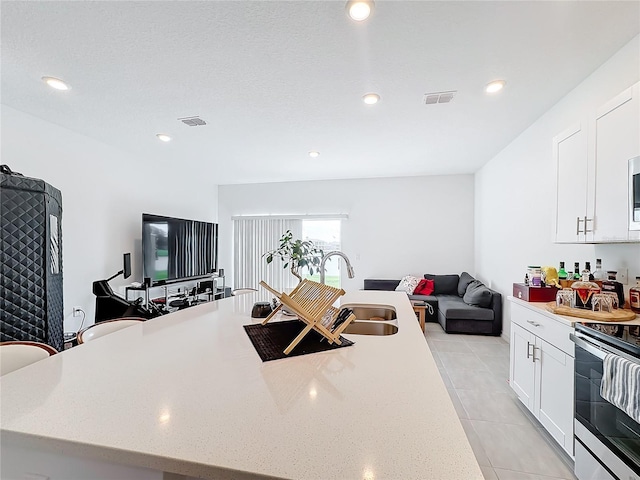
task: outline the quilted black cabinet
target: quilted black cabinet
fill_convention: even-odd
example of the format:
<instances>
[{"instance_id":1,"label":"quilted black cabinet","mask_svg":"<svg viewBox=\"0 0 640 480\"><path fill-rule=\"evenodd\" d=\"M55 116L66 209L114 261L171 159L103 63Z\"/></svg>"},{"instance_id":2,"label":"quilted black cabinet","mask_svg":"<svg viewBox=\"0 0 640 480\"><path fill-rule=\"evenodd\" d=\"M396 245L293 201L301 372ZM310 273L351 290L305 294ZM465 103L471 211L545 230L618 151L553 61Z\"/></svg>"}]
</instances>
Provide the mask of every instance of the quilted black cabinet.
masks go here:
<instances>
[{"instance_id":1,"label":"quilted black cabinet","mask_svg":"<svg viewBox=\"0 0 640 480\"><path fill-rule=\"evenodd\" d=\"M0 341L19 340L36 341L46 343L59 350L63 350L63 311L62 238L61 220L62 216L62 193L42 180L15 175L0 174Z\"/></svg>"}]
</instances>

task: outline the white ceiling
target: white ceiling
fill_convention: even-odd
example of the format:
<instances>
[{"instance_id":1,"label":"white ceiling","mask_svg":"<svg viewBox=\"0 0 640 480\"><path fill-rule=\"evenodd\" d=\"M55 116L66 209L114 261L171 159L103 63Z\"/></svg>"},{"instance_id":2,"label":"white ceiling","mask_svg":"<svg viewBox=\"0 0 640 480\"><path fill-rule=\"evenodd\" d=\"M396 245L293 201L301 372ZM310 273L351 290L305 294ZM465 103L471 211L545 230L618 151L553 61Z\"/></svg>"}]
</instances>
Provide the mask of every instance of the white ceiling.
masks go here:
<instances>
[{"instance_id":1,"label":"white ceiling","mask_svg":"<svg viewBox=\"0 0 640 480\"><path fill-rule=\"evenodd\" d=\"M377 1L373 15L361 25L347 18L343 1L74 2L2 1L2 103L133 153L152 168L165 164L211 176L217 184L361 177L473 173L569 91L640 32L640 2L538 1ZM450 104L422 105L424 93L457 89L458 93ZM45 75L61 77L73 87L68 93L53 91L39 79ZM508 81L503 92L492 97L483 93L484 84L498 78ZM176 118L199 114L209 125L189 128ZM375 106L366 106L360 98L367 92L378 92L383 99ZM169 133L175 139L166 145L155 138L157 132ZM309 159L309 150L320 150L320 158Z\"/></svg>"}]
</instances>

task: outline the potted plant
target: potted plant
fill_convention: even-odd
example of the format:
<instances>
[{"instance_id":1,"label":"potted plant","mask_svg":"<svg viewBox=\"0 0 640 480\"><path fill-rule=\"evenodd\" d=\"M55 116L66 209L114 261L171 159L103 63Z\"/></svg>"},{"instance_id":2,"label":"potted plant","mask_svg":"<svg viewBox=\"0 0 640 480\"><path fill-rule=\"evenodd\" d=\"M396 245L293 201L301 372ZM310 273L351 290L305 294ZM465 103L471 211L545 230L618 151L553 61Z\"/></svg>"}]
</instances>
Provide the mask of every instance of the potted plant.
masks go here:
<instances>
[{"instance_id":1,"label":"potted plant","mask_svg":"<svg viewBox=\"0 0 640 480\"><path fill-rule=\"evenodd\" d=\"M288 229L281 237L279 247L262 255L266 258L267 264L271 264L275 257L279 257L284 263L283 269L289 268L292 274L301 282L303 277L300 274L300 269L308 268L310 275L314 275L314 271L319 271L319 266L324 255L323 251L315 246L312 241L293 240L293 233Z\"/></svg>"}]
</instances>

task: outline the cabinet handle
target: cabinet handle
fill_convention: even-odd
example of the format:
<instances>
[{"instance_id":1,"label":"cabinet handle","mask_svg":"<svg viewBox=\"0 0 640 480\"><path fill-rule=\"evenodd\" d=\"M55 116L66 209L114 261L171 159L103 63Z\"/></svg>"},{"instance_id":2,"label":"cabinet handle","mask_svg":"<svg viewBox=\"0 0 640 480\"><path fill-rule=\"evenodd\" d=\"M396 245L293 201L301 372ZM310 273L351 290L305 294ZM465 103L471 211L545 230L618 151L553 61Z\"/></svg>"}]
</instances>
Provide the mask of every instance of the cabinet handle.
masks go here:
<instances>
[{"instance_id":1,"label":"cabinet handle","mask_svg":"<svg viewBox=\"0 0 640 480\"><path fill-rule=\"evenodd\" d=\"M527 342L527 359L531 358L532 354L529 348L533 346L535 350L535 346L529 342Z\"/></svg>"},{"instance_id":2,"label":"cabinet handle","mask_svg":"<svg viewBox=\"0 0 640 480\"><path fill-rule=\"evenodd\" d=\"M540 347L534 347L536 346L532 344L533 347L532 352L531 358L532 356L532 360L535 364L536 359L535 354L536 348L540 349L538 348Z\"/></svg>"},{"instance_id":3,"label":"cabinet handle","mask_svg":"<svg viewBox=\"0 0 640 480\"><path fill-rule=\"evenodd\" d=\"M593 222L593 219L588 219L586 215L584 218L584 234L593 232L593 229L589 230L587 228L587 222Z\"/></svg>"},{"instance_id":4,"label":"cabinet handle","mask_svg":"<svg viewBox=\"0 0 640 480\"><path fill-rule=\"evenodd\" d=\"M531 320L527 320L527 324L528 323L536 327L538 327L542 324L533 321Z\"/></svg>"},{"instance_id":5,"label":"cabinet handle","mask_svg":"<svg viewBox=\"0 0 640 480\"><path fill-rule=\"evenodd\" d=\"M579 217L576 217L577 221L576 226L576 235L578 235L584 232L581 232L580 227L580 222L583 220Z\"/></svg>"}]
</instances>

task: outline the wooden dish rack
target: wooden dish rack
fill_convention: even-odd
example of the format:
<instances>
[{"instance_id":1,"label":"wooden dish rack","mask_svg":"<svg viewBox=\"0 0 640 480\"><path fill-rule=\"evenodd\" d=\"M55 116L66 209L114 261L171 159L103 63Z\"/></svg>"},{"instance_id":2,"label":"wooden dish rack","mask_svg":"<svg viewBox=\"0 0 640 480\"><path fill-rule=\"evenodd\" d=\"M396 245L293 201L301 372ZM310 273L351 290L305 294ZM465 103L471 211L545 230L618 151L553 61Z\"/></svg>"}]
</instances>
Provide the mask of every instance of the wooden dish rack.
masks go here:
<instances>
[{"instance_id":1,"label":"wooden dish rack","mask_svg":"<svg viewBox=\"0 0 640 480\"><path fill-rule=\"evenodd\" d=\"M284 351L285 356L289 354L295 347L313 328L331 343L341 344L340 335L355 318L355 314L350 314L345 321L335 328L332 327L340 311L332 305L337 299L345 294L344 290L315 282L305 279L289 294L277 292L262 280L259 284L279 299L280 303L262 322L263 326L269 322L279 310L285 307L297 315L306 325L300 333L288 346Z\"/></svg>"}]
</instances>

